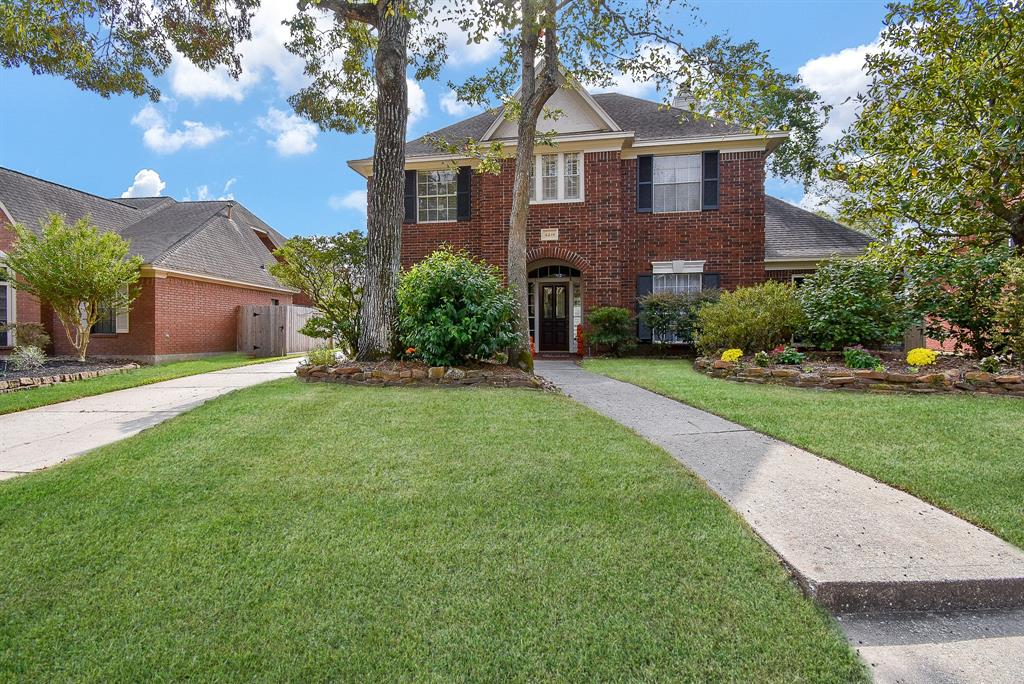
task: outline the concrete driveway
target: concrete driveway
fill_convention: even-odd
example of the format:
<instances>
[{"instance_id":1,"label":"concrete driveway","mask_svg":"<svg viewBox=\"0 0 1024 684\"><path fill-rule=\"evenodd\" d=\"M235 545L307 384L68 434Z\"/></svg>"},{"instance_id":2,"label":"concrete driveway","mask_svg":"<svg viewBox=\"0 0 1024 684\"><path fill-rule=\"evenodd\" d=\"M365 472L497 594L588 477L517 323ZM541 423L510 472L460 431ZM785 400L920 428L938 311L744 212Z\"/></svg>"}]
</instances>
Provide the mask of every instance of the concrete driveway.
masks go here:
<instances>
[{"instance_id":1,"label":"concrete driveway","mask_svg":"<svg viewBox=\"0 0 1024 684\"><path fill-rule=\"evenodd\" d=\"M299 359L294 358L210 372L108 393L0 416L0 480L56 465L95 448L123 439L234 390L293 375Z\"/></svg>"}]
</instances>

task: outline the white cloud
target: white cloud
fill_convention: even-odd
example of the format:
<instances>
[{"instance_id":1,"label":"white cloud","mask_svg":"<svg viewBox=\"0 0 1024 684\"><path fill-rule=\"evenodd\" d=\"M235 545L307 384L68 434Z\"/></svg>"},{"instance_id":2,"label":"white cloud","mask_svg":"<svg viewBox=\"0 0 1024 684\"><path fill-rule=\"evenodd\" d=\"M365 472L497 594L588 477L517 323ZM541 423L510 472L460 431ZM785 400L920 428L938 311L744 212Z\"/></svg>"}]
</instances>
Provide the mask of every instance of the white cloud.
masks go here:
<instances>
[{"instance_id":1,"label":"white cloud","mask_svg":"<svg viewBox=\"0 0 1024 684\"><path fill-rule=\"evenodd\" d=\"M141 169L135 176L132 184L121 195L122 198L145 197L159 196L167 184L161 178L157 171L150 169Z\"/></svg>"},{"instance_id":2,"label":"white cloud","mask_svg":"<svg viewBox=\"0 0 1024 684\"><path fill-rule=\"evenodd\" d=\"M452 116L464 116L476 110L476 108L464 102L458 100L455 92L450 90L440 98L440 104L443 111Z\"/></svg>"},{"instance_id":3,"label":"white cloud","mask_svg":"<svg viewBox=\"0 0 1024 684\"><path fill-rule=\"evenodd\" d=\"M296 2L276 1L262 3L251 21L252 39L241 44L238 49L242 57L242 72L238 80L233 79L223 66L205 73L179 54L175 54L170 71L171 89L177 95L197 101L210 99L242 101L250 89L259 83L269 72L280 92L289 93L294 92L304 83L303 62L284 47L290 36L290 30L281 22L296 14Z\"/></svg>"},{"instance_id":4,"label":"white cloud","mask_svg":"<svg viewBox=\"0 0 1024 684\"><path fill-rule=\"evenodd\" d=\"M459 66L470 64L476 64L487 61L494 57L502 47L498 38L500 32L498 28L493 28L485 34L484 39L478 43L469 42L467 35L459 26L457 22L451 19L442 19L438 13L435 17L438 21L436 29L430 28L444 33L446 37L446 48L450 65ZM474 15L479 12L479 0L472 0L469 4L473 7L468 11Z\"/></svg>"},{"instance_id":5,"label":"white cloud","mask_svg":"<svg viewBox=\"0 0 1024 684\"><path fill-rule=\"evenodd\" d=\"M835 142L855 118L858 110L858 104L851 99L865 90L869 83L868 77L864 70L864 61L868 55L879 50L879 40L867 44L845 49L838 52L809 60L798 71L799 76L806 85L820 94L824 102L833 106L828 123L822 132L823 141L827 143Z\"/></svg>"},{"instance_id":6,"label":"white cloud","mask_svg":"<svg viewBox=\"0 0 1024 684\"><path fill-rule=\"evenodd\" d=\"M655 93L655 87L653 81L638 81L626 74L619 74L614 79L611 85L588 88L588 92L593 93L601 93L612 92L639 98L648 98Z\"/></svg>"},{"instance_id":7,"label":"white cloud","mask_svg":"<svg viewBox=\"0 0 1024 684\"><path fill-rule=\"evenodd\" d=\"M231 200L235 199L234 194L229 191L238 179L232 177L224 184L223 189L220 195L215 197L208 184L198 185L195 189L196 196L193 199L191 190L186 189L186 193L182 200L184 201Z\"/></svg>"},{"instance_id":8,"label":"white cloud","mask_svg":"<svg viewBox=\"0 0 1024 684\"><path fill-rule=\"evenodd\" d=\"M196 148L203 148L226 136L228 132L216 125L210 126L200 122L186 120L182 122L183 128L171 130L167 118L153 104L148 104L132 119L132 123L143 130L143 141L146 146L159 153L173 153L185 147Z\"/></svg>"},{"instance_id":9,"label":"white cloud","mask_svg":"<svg viewBox=\"0 0 1024 684\"><path fill-rule=\"evenodd\" d=\"M276 137L267 143L275 148L281 156L291 156L308 154L314 151L317 146L316 140L318 133L316 125L294 114L289 114L270 106L266 115L256 120L260 128Z\"/></svg>"},{"instance_id":10,"label":"white cloud","mask_svg":"<svg viewBox=\"0 0 1024 684\"><path fill-rule=\"evenodd\" d=\"M328 206L334 210L350 209L365 214L367 205L367 192L364 190L354 190L343 196L337 195L331 195L328 199Z\"/></svg>"},{"instance_id":11,"label":"white cloud","mask_svg":"<svg viewBox=\"0 0 1024 684\"><path fill-rule=\"evenodd\" d=\"M409 114L406 128L410 128L415 123L426 116L428 112L427 101L425 92L419 84L411 79L407 79L408 102Z\"/></svg>"}]
</instances>

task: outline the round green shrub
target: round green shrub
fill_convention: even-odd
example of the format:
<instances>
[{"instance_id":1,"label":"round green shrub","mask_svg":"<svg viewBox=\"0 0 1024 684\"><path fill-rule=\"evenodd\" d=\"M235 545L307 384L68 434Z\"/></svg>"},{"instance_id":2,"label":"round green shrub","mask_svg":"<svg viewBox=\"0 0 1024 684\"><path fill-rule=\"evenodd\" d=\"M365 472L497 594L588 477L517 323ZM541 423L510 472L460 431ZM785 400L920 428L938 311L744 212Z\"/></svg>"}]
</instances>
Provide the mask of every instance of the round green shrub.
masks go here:
<instances>
[{"instance_id":1,"label":"round green shrub","mask_svg":"<svg viewBox=\"0 0 1024 684\"><path fill-rule=\"evenodd\" d=\"M611 354L618 356L635 345L636 340L634 322L629 310L619 307L598 307L589 312L588 319L588 326L587 339L591 344L606 348Z\"/></svg>"},{"instance_id":2,"label":"round green shrub","mask_svg":"<svg viewBox=\"0 0 1024 684\"><path fill-rule=\"evenodd\" d=\"M773 348L789 339L803 324L804 318L792 285L771 281L759 285L722 292L719 301L701 307L696 315L697 349L704 355L711 355L722 349L737 348L749 353Z\"/></svg>"},{"instance_id":3,"label":"round green shrub","mask_svg":"<svg viewBox=\"0 0 1024 684\"><path fill-rule=\"evenodd\" d=\"M442 247L400 275L398 293L400 334L403 346L413 349L413 355L434 366L463 364L467 359L486 359L514 345L517 339L515 328L517 304L514 294L504 283L501 272L496 268L463 252L455 252L449 247Z\"/></svg>"},{"instance_id":4,"label":"round green shrub","mask_svg":"<svg viewBox=\"0 0 1024 684\"><path fill-rule=\"evenodd\" d=\"M896 289L886 270L875 259L832 259L822 264L814 274L806 278L797 292L806 320L802 335L804 340L822 349L838 349L855 345L875 346L900 340L913 318L901 297L895 295Z\"/></svg>"},{"instance_id":5,"label":"round green shrub","mask_svg":"<svg viewBox=\"0 0 1024 684\"><path fill-rule=\"evenodd\" d=\"M680 342L692 342L697 311L704 305L717 301L720 294L719 290L715 289L692 293L654 293L644 296L640 301L642 309L638 319L652 329L655 341L668 337Z\"/></svg>"}]
</instances>

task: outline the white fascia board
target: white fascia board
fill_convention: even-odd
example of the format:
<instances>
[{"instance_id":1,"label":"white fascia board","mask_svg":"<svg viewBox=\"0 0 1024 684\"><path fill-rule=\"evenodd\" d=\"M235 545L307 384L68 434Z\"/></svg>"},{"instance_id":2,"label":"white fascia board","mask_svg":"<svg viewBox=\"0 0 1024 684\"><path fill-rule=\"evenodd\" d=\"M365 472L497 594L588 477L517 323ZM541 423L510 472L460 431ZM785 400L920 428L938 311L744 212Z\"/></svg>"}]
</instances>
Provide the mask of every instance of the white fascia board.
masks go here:
<instances>
[{"instance_id":1,"label":"white fascia board","mask_svg":"<svg viewBox=\"0 0 1024 684\"><path fill-rule=\"evenodd\" d=\"M761 135L751 134L729 134L718 136L711 136L656 139L637 142L632 143L632 148L652 147L682 144L702 144L743 141L763 141L786 140L789 136L789 132L777 131Z\"/></svg>"}]
</instances>

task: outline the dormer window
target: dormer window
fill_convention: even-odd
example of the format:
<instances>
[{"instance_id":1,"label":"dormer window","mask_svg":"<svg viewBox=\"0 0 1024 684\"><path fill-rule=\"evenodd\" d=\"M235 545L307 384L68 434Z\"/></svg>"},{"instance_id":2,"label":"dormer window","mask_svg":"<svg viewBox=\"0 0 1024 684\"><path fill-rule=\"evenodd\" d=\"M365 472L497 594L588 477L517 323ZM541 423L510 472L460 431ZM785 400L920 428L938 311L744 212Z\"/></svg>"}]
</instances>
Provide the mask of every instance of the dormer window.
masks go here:
<instances>
[{"instance_id":1,"label":"dormer window","mask_svg":"<svg viewBox=\"0 0 1024 684\"><path fill-rule=\"evenodd\" d=\"M530 198L531 203L545 203L574 202L583 200L582 160L583 152L566 152L536 155L531 173Z\"/></svg>"}]
</instances>

